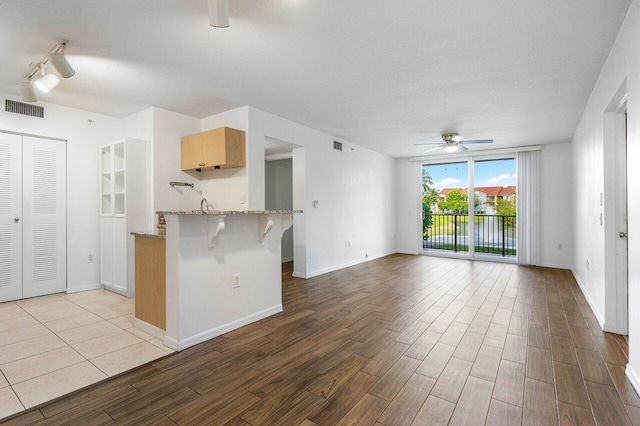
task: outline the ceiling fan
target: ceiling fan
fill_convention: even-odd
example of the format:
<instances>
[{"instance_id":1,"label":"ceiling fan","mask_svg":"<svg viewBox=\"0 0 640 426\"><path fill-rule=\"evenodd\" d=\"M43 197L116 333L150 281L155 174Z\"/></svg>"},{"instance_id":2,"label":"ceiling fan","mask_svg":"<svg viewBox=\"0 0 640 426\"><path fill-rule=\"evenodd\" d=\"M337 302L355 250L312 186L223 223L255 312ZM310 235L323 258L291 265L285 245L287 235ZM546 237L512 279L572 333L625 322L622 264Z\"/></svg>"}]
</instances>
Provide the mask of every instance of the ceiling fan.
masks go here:
<instances>
[{"instance_id":1,"label":"ceiling fan","mask_svg":"<svg viewBox=\"0 0 640 426\"><path fill-rule=\"evenodd\" d=\"M425 153L441 148L448 153L460 152L470 150L463 144L482 144L493 143L493 139L479 140L471 140L463 141L464 137L461 136L457 133L446 133L441 135L443 142L436 142L418 143L413 145L439 145L422 152Z\"/></svg>"}]
</instances>

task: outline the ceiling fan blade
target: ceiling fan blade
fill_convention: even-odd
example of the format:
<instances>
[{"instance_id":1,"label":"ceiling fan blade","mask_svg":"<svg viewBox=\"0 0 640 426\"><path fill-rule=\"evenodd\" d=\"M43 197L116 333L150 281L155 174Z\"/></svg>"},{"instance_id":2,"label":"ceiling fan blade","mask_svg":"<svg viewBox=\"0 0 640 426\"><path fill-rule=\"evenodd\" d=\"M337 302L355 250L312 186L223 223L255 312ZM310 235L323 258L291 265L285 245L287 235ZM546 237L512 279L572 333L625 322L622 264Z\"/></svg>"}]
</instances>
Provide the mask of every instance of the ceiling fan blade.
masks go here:
<instances>
[{"instance_id":1,"label":"ceiling fan blade","mask_svg":"<svg viewBox=\"0 0 640 426\"><path fill-rule=\"evenodd\" d=\"M442 145L442 142L434 142L428 143L430 142L426 142L424 143L415 143L414 146L427 145Z\"/></svg>"},{"instance_id":2,"label":"ceiling fan blade","mask_svg":"<svg viewBox=\"0 0 640 426\"><path fill-rule=\"evenodd\" d=\"M495 142L491 139L486 139L488 140L465 140L459 143L469 144L487 143L491 143Z\"/></svg>"},{"instance_id":3,"label":"ceiling fan blade","mask_svg":"<svg viewBox=\"0 0 640 426\"><path fill-rule=\"evenodd\" d=\"M442 144L438 144L441 146L434 147L429 149L425 151L423 151L423 154L426 153L439 149L442 147Z\"/></svg>"},{"instance_id":4,"label":"ceiling fan blade","mask_svg":"<svg viewBox=\"0 0 640 426\"><path fill-rule=\"evenodd\" d=\"M459 143L457 146L458 148L458 152L468 151L470 149L465 146Z\"/></svg>"}]
</instances>

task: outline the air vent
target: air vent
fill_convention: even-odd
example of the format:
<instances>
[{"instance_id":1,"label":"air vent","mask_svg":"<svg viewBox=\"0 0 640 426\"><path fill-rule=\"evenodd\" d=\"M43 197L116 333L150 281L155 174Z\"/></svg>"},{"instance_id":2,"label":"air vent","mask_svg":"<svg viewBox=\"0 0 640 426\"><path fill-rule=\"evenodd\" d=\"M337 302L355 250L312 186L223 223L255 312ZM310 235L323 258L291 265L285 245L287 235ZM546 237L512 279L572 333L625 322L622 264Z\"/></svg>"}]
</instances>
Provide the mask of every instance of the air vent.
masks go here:
<instances>
[{"instance_id":1,"label":"air vent","mask_svg":"<svg viewBox=\"0 0 640 426\"><path fill-rule=\"evenodd\" d=\"M342 143L334 140L333 143L333 148L336 150L342 151Z\"/></svg>"},{"instance_id":2,"label":"air vent","mask_svg":"<svg viewBox=\"0 0 640 426\"><path fill-rule=\"evenodd\" d=\"M7 112L30 116L40 118L44 118L44 107L29 104L6 99L5 102L5 111Z\"/></svg>"}]
</instances>

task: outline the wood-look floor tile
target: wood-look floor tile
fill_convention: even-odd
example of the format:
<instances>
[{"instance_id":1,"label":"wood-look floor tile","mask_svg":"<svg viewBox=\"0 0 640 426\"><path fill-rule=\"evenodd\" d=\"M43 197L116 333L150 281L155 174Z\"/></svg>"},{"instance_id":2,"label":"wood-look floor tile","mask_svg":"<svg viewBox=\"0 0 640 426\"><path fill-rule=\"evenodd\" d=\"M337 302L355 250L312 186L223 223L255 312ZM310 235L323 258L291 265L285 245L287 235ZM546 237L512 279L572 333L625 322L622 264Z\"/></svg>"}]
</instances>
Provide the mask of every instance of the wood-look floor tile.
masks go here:
<instances>
[{"instance_id":1,"label":"wood-look floor tile","mask_svg":"<svg viewBox=\"0 0 640 426\"><path fill-rule=\"evenodd\" d=\"M482 345L471 369L470 375L488 381L495 382L501 359L502 349L486 345Z\"/></svg>"},{"instance_id":2,"label":"wood-look floor tile","mask_svg":"<svg viewBox=\"0 0 640 426\"><path fill-rule=\"evenodd\" d=\"M486 422L486 426L516 426L522 424L522 408L492 398Z\"/></svg>"},{"instance_id":3,"label":"wood-look floor tile","mask_svg":"<svg viewBox=\"0 0 640 426\"><path fill-rule=\"evenodd\" d=\"M402 356L376 383L371 389L369 393L375 396L391 401L417 369L420 364L420 361L406 356Z\"/></svg>"},{"instance_id":4,"label":"wood-look floor tile","mask_svg":"<svg viewBox=\"0 0 640 426\"><path fill-rule=\"evenodd\" d=\"M502 359L522 364L526 364L527 348L527 338L520 336L512 334L508 334L505 343L504 349L502 355Z\"/></svg>"},{"instance_id":5,"label":"wood-look floor tile","mask_svg":"<svg viewBox=\"0 0 640 426\"><path fill-rule=\"evenodd\" d=\"M493 398L517 406L522 407L523 403L525 376L525 366L519 363L508 361L503 359L500 364L493 394Z\"/></svg>"},{"instance_id":6,"label":"wood-look floor tile","mask_svg":"<svg viewBox=\"0 0 640 426\"><path fill-rule=\"evenodd\" d=\"M611 386L615 386L611 378L608 370L598 351L592 351L576 348L576 353L584 380Z\"/></svg>"},{"instance_id":7,"label":"wood-look floor tile","mask_svg":"<svg viewBox=\"0 0 640 426\"><path fill-rule=\"evenodd\" d=\"M370 424L374 423L376 418L380 415L387 405L388 401L370 394L366 394L337 424L339 426L345 425Z\"/></svg>"},{"instance_id":8,"label":"wood-look floor tile","mask_svg":"<svg viewBox=\"0 0 640 426\"><path fill-rule=\"evenodd\" d=\"M457 358L452 357L440 376L431 392L432 395L456 404L466 381L473 363Z\"/></svg>"},{"instance_id":9,"label":"wood-look floor tile","mask_svg":"<svg viewBox=\"0 0 640 426\"><path fill-rule=\"evenodd\" d=\"M615 388L615 387L587 381L586 386L593 408L593 413L597 424L622 426L625 425L632 425L625 408Z\"/></svg>"},{"instance_id":10,"label":"wood-look floor tile","mask_svg":"<svg viewBox=\"0 0 640 426\"><path fill-rule=\"evenodd\" d=\"M431 324L423 321L416 321L402 332L399 336L395 338L395 341L409 345L412 345L424 332Z\"/></svg>"},{"instance_id":11,"label":"wood-look floor tile","mask_svg":"<svg viewBox=\"0 0 640 426\"><path fill-rule=\"evenodd\" d=\"M549 329L545 326L541 326L533 324L529 324L528 343L531 346L537 347L543 349L550 350L551 348L550 344Z\"/></svg>"},{"instance_id":12,"label":"wood-look floor tile","mask_svg":"<svg viewBox=\"0 0 640 426\"><path fill-rule=\"evenodd\" d=\"M577 406L562 401L558 401L558 415L560 424L564 426L586 426L595 425L594 417L590 409Z\"/></svg>"},{"instance_id":13,"label":"wood-look floor tile","mask_svg":"<svg viewBox=\"0 0 640 426\"><path fill-rule=\"evenodd\" d=\"M430 391L435 383L435 379L420 375L414 373L398 394L382 413L378 419L381 423L389 425L410 425L424 403Z\"/></svg>"},{"instance_id":14,"label":"wood-look floor tile","mask_svg":"<svg viewBox=\"0 0 640 426\"><path fill-rule=\"evenodd\" d=\"M625 374L625 367L619 366L620 365L605 364L608 370L617 390L620 395L623 402L627 405L635 406L640 408L640 398L627 378Z\"/></svg>"},{"instance_id":15,"label":"wood-look floor tile","mask_svg":"<svg viewBox=\"0 0 640 426\"><path fill-rule=\"evenodd\" d=\"M433 349L420 365L416 371L417 373L437 379L440 375L449 361L456 349L455 347L438 343L433 348Z\"/></svg>"},{"instance_id":16,"label":"wood-look floor tile","mask_svg":"<svg viewBox=\"0 0 640 426\"><path fill-rule=\"evenodd\" d=\"M475 360L484 340L484 336L476 333L466 332L462 338L455 351L453 356L459 358L469 361L473 362Z\"/></svg>"},{"instance_id":17,"label":"wood-look floor tile","mask_svg":"<svg viewBox=\"0 0 640 426\"><path fill-rule=\"evenodd\" d=\"M549 383L533 379L525 378L525 393L523 419L523 425L539 426L546 425L558 425L557 408L554 385Z\"/></svg>"},{"instance_id":18,"label":"wood-look floor tile","mask_svg":"<svg viewBox=\"0 0 640 426\"><path fill-rule=\"evenodd\" d=\"M366 365L362 370L363 372L377 376L381 376L405 353L409 347L409 345L396 342L392 342L381 352L372 359L368 361Z\"/></svg>"},{"instance_id":19,"label":"wood-look floor tile","mask_svg":"<svg viewBox=\"0 0 640 426\"><path fill-rule=\"evenodd\" d=\"M533 379L544 381L550 383L554 384L553 368L552 364L551 351L543 349L533 346L529 346L528 348L526 370L526 376Z\"/></svg>"},{"instance_id":20,"label":"wood-look floor tile","mask_svg":"<svg viewBox=\"0 0 640 426\"><path fill-rule=\"evenodd\" d=\"M432 426L447 426L456 406L454 403L438 398L432 395L430 395L425 402L413 421L412 425L417 426L429 425Z\"/></svg>"},{"instance_id":21,"label":"wood-look floor tile","mask_svg":"<svg viewBox=\"0 0 640 426\"><path fill-rule=\"evenodd\" d=\"M568 364L578 365L578 361L575 353L573 341L569 338L561 337L562 336L551 335L552 359L555 361L562 362Z\"/></svg>"},{"instance_id":22,"label":"wood-look floor tile","mask_svg":"<svg viewBox=\"0 0 640 426\"><path fill-rule=\"evenodd\" d=\"M443 335L427 330L408 348L404 354L409 357L414 358L419 360L423 360L431 351L436 344L440 339Z\"/></svg>"},{"instance_id":23,"label":"wood-look floor tile","mask_svg":"<svg viewBox=\"0 0 640 426\"><path fill-rule=\"evenodd\" d=\"M586 408L590 408L589 399L585 387L581 372L578 366L557 362L553 362L554 369L557 399L568 403L574 405Z\"/></svg>"},{"instance_id":24,"label":"wood-look floor tile","mask_svg":"<svg viewBox=\"0 0 640 426\"><path fill-rule=\"evenodd\" d=\"M494 386L492 382L483 380L473 377L469 377L464 387L449 424L465 426L470 425L484 425L491 400L491 394Z\"/></svg>"}]
</instances>

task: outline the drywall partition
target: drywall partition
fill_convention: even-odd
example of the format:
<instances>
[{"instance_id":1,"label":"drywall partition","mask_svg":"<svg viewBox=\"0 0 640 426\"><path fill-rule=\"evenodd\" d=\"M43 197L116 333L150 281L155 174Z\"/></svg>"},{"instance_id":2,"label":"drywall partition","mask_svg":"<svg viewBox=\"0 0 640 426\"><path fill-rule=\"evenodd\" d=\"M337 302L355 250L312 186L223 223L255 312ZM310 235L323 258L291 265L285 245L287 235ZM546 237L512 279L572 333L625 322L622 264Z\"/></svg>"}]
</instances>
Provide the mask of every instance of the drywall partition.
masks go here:
<instances>
[{"instance_id":1,"label":"drywall partition","mask_svg":"<svg viewBox=\"0 0 640 426\"><path fill-rule=\"evenodd\" d=\"M606 204L614 200L610 193L606 192L604 175L613 173L612 165L605 161L604 150L609 149L604 138L605 115L610 104L626 80L628 127L627 131L628 229L628 256L630 260L628 267L629 339L630 343L627 375L636 389L640 392L640 311L632 308L640 305L640 263L636 261L640 256L640 168L636 166L640 160L640 54L640 5L638 1L634 1L608 58L593 90L573 138L574 222L574 254L573 271L600 322L607 328L605 321L612 317L607 312L615 308L616 299L604 296L613 283L605 278L605 257L612 253L604 251L606 237L604 223L616 219L604 215ZM600 194L603 194L604 207L600 205ZM602 226L600 222L600 214L604 214Z\"/></svg>"},{"instance_id":2,"label":"drywall partition","mask_svg":"<svg viewBox=\"0 0 640 426\"><path fill-rule=\"evenodd\" d=\"M222 170L216 170L205 172L194 172L201 180L203 194L214 209L231 210L264 209L264 205L255 205L256 201L248 193L248 167ZM242 107L201 119L201 126L199 131L204 131L222 127L229 127L248 132L248 107ZM248 137L247 137L247 158L249 154ZM263 189L262 199L264 199L264 187Z\"/></svg>"},{"instance_id":3,"label":"drywall partition","mask_svg":"<svg viewBox=\"0 0 640 426\"><path fill-rule=\"evenodd\" d=\"M123 124L121 119L39 101L37 105L45 107L45 118L41 119L10 113L0 112L0 129L4 130L45 136L67 140L67 292L99 288L99 220L100 211L99 182L99 146L125 136ZM5 96L10 99L20 100L11 96ZM92 256L91 262L88 255Z\"/></svg>"},{"instance_id":4,"label":"drywall partition","mask_svg":"<svg viewBox=\"0 0 640 426\"><path fill-rule=\"evenodd\" d=\"M572 264L573 233L571 224L573 219L571 196L573 189L571 161L571 145L567 143L543 145L541 154L540 227L540 260L541 266L570 269ZM397 181L396 197L397 207L397 233L398 237L397 248L400 253L415 254L421 252L421 205L420 201L421 189L420 183L422 162L405 159L396 159Z\"/></svg>"},{"instance_id":5,"label":"drywall partition","mask_svg":"<svg viewBox=\"0 0 640 426\"><path fill-rule=\"evenodd\" d=\"M542 145L540 164L540 216L539 224L540 232L539 245L540 251L539 255L540 265L554 268L571 269L573 258L573 223L574 219L572 197L573 193L572 156L572 148L570 143Z\"/></svg>"},{"instance_id":6,"label":"drywall partition","mask_svg":"<svg viewBox=\"0 0 640 426\"><path fill-rule=\"evenodd\" d=\"M173 210L196 209L200 208L200 202L202 195L202 189L200 183L200 175L196 172L185 172L181 171L180 137L200 132L200 120L196 118L157 108L153 108L153 135L154 211L163 210ZM172 181L194 183L195 187L172 187L168 184Z\"/></svg>"},{"instance_id":7,"label":"drywall partition","mask_svg":"<svg viewBox=\"0 0 640 426\"><path fill-rule=\"evenodd\" d=\"M344 141L340 152L333 147L333 137L302 125L250 107L249 111L248 156L249 199L251 208L264 208L264 150L265 138L269 137L300 146L293 151L294 209L302 209L305 213L294 216L295 275L302 277L310 277L335 270L395 252L395 161L389 157ZM304 249L305 260L298 259Z\"/></svg>"}]
</instances>

